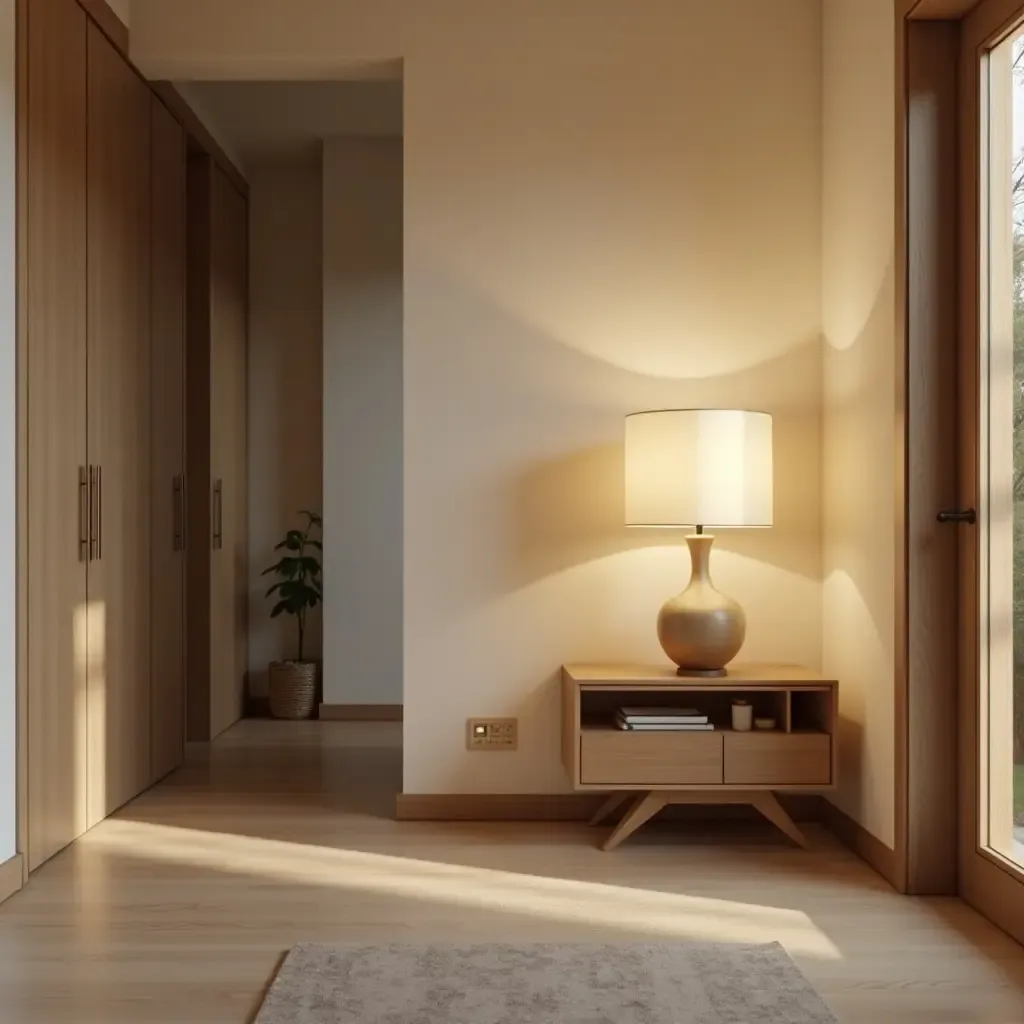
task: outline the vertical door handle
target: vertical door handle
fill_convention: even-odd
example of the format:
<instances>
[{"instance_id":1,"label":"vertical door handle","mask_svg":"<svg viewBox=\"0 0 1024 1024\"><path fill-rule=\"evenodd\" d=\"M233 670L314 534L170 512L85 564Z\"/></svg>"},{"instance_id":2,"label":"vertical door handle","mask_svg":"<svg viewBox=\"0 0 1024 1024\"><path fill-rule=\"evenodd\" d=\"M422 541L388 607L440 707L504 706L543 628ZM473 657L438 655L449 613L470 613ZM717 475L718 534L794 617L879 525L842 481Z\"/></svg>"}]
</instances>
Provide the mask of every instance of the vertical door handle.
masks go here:
<instances>
[{"instance_id":1,"label":"vertical door handle","mask_svg":"<svg viewBox=\"0 0 1024 1024\"><path fill-rule=\"evenodd\" d=\"M172 480L172 550L176 552L183 550L183 522L182 479L181 475L175 475Z\"/></svg>"},{"instance_id":2,"label":"vertical door handle","mask_svg":"<svg viewBox=\"0 0 1024 1024\"><path fill-rule=\"evenodd\" d=\"M88 501L89 509L88 516L89 522L88 535L89 539L88 548L88 556L90 561L97 557L98 503L98 489L96 479L96 467L90 465L88 469L88 488L89 494Z\"/></svg>"},{"instance_id":3,"label":"vertical door handle","mask_svg":"<svg viewBox=\"0 0 1024 1024\"><path fill-rule=\"evenodd\" d=\"M213 497L213 550L220 550L222 547L222 505L223 501L222 484L222 480L219 479L214 482Z\"/></svg>"},{"instance_id":4,"label":"vertical door handle","mask_svg":"<svg viewBox=\"0 0 1024 1024\"><path fill-rule=\"evenodd\" d=\"M89 560L89 481L87 469L84 465L79 468L78 494L79 542L79 560L83 562Z\"/></svg>"},{"instance_id":5,"label":"vertical door handle","mask_svg":"<svg viewBox=\"0 0 1024 1024\"><path fill-rule=\"evenodd\" d=\"M103 498L102 467L97 465L96 470L97 498L97 527L96 556L97 560L102 559L103 531Z\"/></svg>"}]
</instances>

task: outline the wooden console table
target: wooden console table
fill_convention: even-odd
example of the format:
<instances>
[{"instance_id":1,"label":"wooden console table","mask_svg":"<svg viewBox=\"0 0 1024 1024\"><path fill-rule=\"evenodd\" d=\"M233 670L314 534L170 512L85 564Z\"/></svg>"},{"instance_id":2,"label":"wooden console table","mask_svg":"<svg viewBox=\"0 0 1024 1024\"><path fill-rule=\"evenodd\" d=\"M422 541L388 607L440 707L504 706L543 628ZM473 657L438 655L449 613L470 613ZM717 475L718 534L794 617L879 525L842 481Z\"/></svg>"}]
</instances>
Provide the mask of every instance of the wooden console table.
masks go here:
<instances>
[{"instance_id":1,"label":"wooden console table","mask_svg":"<svg viewBox=\"0 0 1024 1024\"><path fill-rule=\"evenodd\" d=\"M815 792L834 788L837 777L838 682L802 668L790 666L730 666L727 677L713 680L678 677L673 666L571 665L563 666L563 763L576 791L612 793L591 822L598 825L630 800L631 804L602 847L610 851L669 804L750 804L801 847L807 846L805 838L774 795L775 790ZM624 705L698 708L716 726L714 732L624 731L614 725L615 710ZM731 727L731 700L744 699L752 703L755 717L774 717L778 726L773 731L734 732Z\"/></svg>"}]
</instances>

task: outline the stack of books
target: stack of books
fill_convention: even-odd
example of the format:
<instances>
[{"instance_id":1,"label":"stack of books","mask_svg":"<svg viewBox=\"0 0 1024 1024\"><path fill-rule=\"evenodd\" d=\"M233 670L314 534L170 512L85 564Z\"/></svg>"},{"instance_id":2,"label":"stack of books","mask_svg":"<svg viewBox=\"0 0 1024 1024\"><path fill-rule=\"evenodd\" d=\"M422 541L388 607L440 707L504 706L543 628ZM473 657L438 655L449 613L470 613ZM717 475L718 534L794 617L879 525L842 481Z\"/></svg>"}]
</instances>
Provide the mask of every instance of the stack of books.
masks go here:
<instances>
[{"instance_id":1,"label":"stack of books","mask_svg":"<svg viewBox=\"0 0 1024 1024\"><path fill-rule=\"evenodd\" d=\"M616 716L616 723L619 729L633 731L713 731L714 727L709 721L708 716L692 708L624 707L618 709Z\"/></svg>"}]
</instances>

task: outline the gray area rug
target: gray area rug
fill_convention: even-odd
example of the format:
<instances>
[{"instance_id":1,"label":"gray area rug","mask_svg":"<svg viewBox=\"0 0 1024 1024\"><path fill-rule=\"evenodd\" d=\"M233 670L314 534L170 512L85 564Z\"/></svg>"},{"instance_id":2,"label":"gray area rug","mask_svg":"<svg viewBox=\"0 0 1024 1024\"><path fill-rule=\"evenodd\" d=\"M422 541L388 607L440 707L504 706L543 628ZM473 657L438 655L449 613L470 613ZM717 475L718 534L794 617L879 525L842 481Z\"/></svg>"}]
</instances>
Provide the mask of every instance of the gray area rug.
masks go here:
<instances>
[{"instance_id":1,"label":"gray area rug","mask_svg":"<svg viewBox=\"0 0 1024 1024\"><path fill-rule=\"evenodd\" d=\"M835 1018L779 944L752 946L708 945L453 945L301 946L289 953L254 1024L585 1024L837 1024Z\"/></svg>"}]
</instances>

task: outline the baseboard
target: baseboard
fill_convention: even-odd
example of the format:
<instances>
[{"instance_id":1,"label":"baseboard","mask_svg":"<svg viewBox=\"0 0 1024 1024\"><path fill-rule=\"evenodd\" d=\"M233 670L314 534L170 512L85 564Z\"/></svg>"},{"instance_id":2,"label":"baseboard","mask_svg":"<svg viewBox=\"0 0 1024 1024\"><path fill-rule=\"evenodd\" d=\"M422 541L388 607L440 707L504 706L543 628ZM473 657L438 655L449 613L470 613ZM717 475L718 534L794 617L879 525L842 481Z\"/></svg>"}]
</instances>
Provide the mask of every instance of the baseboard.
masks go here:
<instances>
[{"instance_id":1,"label":"baseboard","mask_svg":"<svg viewBox=\"0 0 1024 1024\"><path fill-rule=\"evenodd\" d=\"M586 821L593 816L603 799L601 795L577 794L421 794L399 793L396 800L396 816L399 820L420 821Z\"/></svg>"},{"instance_id":2,"label":"baseboard","mask_svg":"<svg viewBox=\"0 0 1024 1024\"><path fill-rule=\"evenodd\" d=\"M608 794L573 793L558 794L413 794L401 793L396 798L396 819L408 821L455 821L568 822L589 821ZM666 817L695 821L750 820L760 817L755 810L743 806L698 805L672 808L665 812ZM794 819L801 821L819 820L821 800L817 795L780 795L780 800Z\"/></svg>"},{"instance_id":3,"label":"baseboard","mask_svg":"<svg viewBox=\"0 0 1024 1024\"><path fill-rule=\"evenodd\" d=\"M266 718L270 717L269 706L269 698L265 695L255 695L247 693L245 699L245 718Z\"/></svg>"},{"instance_id":4,"label":"baseboard","mask_svg":"<svg viewBox=\"0 0 1024 1024\"><path fill-rule=\"evenodd\" d=\"M826 799L822 801L821 820L840 842L868 864L898 891L905 892L905 886L901 881L901 873L898 869L898 858L895 850L890 848L830 801Z\"/></svg>"},{"instance_id":5,"label":"baseboard","mask_svg":"<svg viewBox=\"0 0 1024 1024\"><path fill-rule=\"evenodd\" d=\"M394 722L403 720L403 706L398 704L368 705L344 704L325 704L319 705L319 719L330 721L361 721Z\"/></svg>"},{"instance_id":6,"label":"baseboard","mask_svg":"<svg viewBox=\"0 0 1024 1024\"><path fill-rule=\"evenodd\" d=\"M16 855L0 865L0 904L22 888L24 878L23 871L23 858L21 854Z\"/></svg>"}]
</instances>

